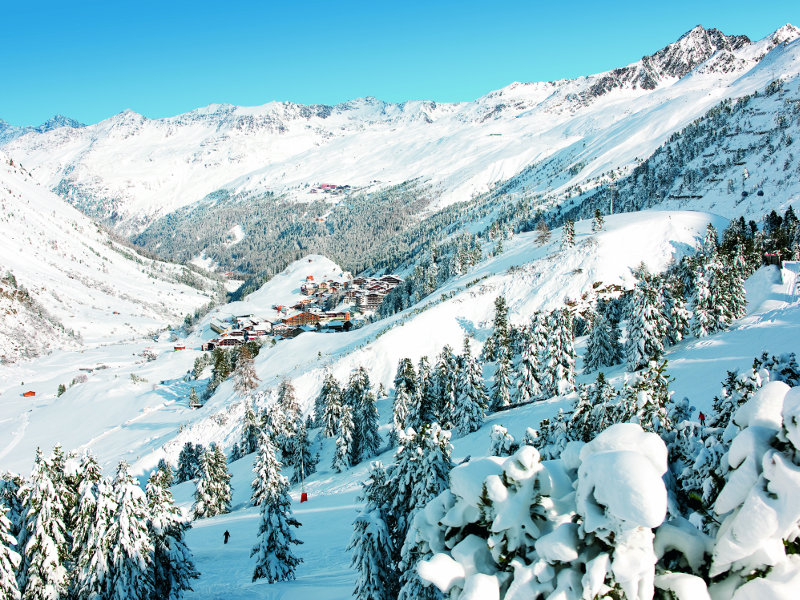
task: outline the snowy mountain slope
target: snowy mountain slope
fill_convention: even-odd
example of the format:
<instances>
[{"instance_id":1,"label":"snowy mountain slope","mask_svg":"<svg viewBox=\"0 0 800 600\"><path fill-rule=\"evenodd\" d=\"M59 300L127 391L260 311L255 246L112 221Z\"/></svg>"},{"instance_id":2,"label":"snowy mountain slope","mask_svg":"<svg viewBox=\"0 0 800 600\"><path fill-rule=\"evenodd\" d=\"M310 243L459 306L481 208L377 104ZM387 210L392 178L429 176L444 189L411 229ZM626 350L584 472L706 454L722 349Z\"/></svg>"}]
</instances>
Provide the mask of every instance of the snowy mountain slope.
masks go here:
<instances>
[{"instance_id":1,"label":"snowy mountain slope","mask_svg":"<svg viewBox=\"0 0 800 600\"><path fill-rule=\"evenodd\" d=\"M501 255L484 260L469 273L403 313L347 334L308 334L264 348L255 363L264 388L272 387L284 376L292 377L305 410L311 407L325 367L344 380L353 366L365 364L375 385L391 381L398 357L435 356L446 342L459 346L466 331L482 342L488 332L495 297L502 292L508 298L512 321L524 322L535 309L559 306L567 296L577 300L596 282L630 284L630 269L643 259L653 271L661 270L673 256L697 246L709 220L720 229L725 220L703 213L652 211L608 217L605 231L592 236L587 222L576 223L576 247L559 252L559 230L547 246L537 247L532 233L515 236ZM198 353L195 349L172 353L173 343L164 340L148 344L159 358L148 363L138 357L145 344L119 344L76 352L54 353L30 363L0 367L0 467L28 472L37 445L50 446L59 441L67 448L89 447L97 453L107 474L121 457L131 462L140 475L149 471L163 455L174 461L183 442L220 443L228 449L237 438L242 404L226 381L203 409L189 410L185 399L191 386L206 383L183 379ZM367 475L365 462L339 475L330 470L331 440L323 446L319 470L305 482L311 502L299 505L299 486L292 490L296 515L303 524L298 536L306 542L297 552L306 560L297 570L298 581L275 584L252 583L249 550L255 542L257 511L246 506L251 476L252 455L231 464L234 492L233 513L197 522L187 536L202 575L187 598L248 598L264 594L290 599L314 594L325 599L351 598L354 577L346 550L360 482ZM748 282L749 314L726 332L681 342L666 353L676 397L688 396L696 409L707 411L727 370L751 366L753 357L765 350L775 353L794 351L800 326L800 305L786 287L796 272L780 275L773 266L760 270ZM568 399L555 399L489 415L482 429L453 442L455 460L487 453L491 425L503 424L518 440L527 428L567 407ZM218 308L187 341L193 346L207 335L204 325L213 317L269 309L273 297L296 298L296 277L311 274L316 277L336 270L336 265L318 256L294 263L287 272L238 305ZM71 387L58 399L54 388L85 366L96 367L100 362L107 367L90 372L87 381ZM187 509L192 503L193 483L178 485L175 498ZM19 397L28 386L51 391L32 400ZM379 404L382 424L389 421L390 405L386 399ZM610 380L621 383L623 367L608 371ZM227 547L221 543L224 530L233 533ZM580 382L594 379L592 374L578 377ZM378 458L391 462L391 451Z\"/></svg>"},{"instance_id":2,"label":"snowy mountain slope","mask_svg":"<svg viewBox=\"0 0 800 600\"><path fill-rule=\"evenodd\" d=\"M134 338L182 321L183 317L210 302L215 295L216 282L179 266L148 259L112 239L88 218L34 181L30 174L4 154L0 154L0 250L3 256L3 281L0 285L0 317L4 325L0 332L0 355L9 360L41 352L56 347L75 347L80 341L88 346ZM72 330L75 336L67 336L64 330Z\"/></svg>"},{"instance_id":3,"label":"snowy mountain slope","mask_svg":"<svg viewBox=\"0 0 800 600\"><path fill-rule=\"evenodd\" d=\"M727 217L744 216L757 219L772 209L783 211L800 200L800 161L794 144L800 134L800 77L795 75L782 79L777 79L755 93L741 98L735 102L723 102L674 136L624 178L575 200L577 207L564 213L574 218L593 214L595 208L607 213L613 194L615 210L636 210L649 207L676 209L685 207L716 212Z\"/></svg>"},{"instance_id":4,"label":"snowy mountain slope","mask_svg":"<svg viewBox=\"0 0 800 600\"><path fill-rule=\"evenodd\" d=\"M304 410L310 408L321 384L325 367L345 382L354 367L366 365L374 383L389 387L400 357L436 356L446 343L460 349L466 333L482 342L488 333L497 295L506 295L512 321L523 322L537 309L551 309L561 305L566 297L579 300L584 293L592 293L594 283L631 285L630 269L644 260L653 271L662 270L673 257L697 245L710 219L719 227L725 222L704 213L679 212L673 213L646 212L607 218L607 231L591 236L589 222L577 223L576 248L560 252L558 229L547 246L537 246L534 233L521 234L508 244L509 250L476 266L473 270L402 313L348 333L308 333L264 347L255 362L262 389L273 388L285 377L292 379ZM91 447L106 467L125 455L138 473L152 468L163 455L174 461L184 441L216 442L229 449L235 441L235 423L243 408L229 381L223 382L201 410L189 410L187 398L192 385L202 392L208 380L186 381L183 377L192 366L201 342L214 336L207 328L212 319L247 313L269 318L275 315L272 305L299 297L299 285L306 275L336 277L339 268L323 257L312 256L297 262L259 291L240 302L211 309L186 340L187 351L171 352L173 344L165 340L147 344L160 358L146 364L138 357L146 343L110 345L87 354L64 352L45 357L26 367L0 368L0 429L0 437L15 440L12 447L0 448L0 466L26 470L36 446L44 440L60 439L66 447ZM58 383L67 383L86 367L95 367L99 362L110 367L91 372L87 382L70 388L59 398L54 397ZM30 385L46 393L32 404L19 396Z\"/></svg>"},{"instance_id":5,"label":"snowy mountain slope","mask_svg":"<svg viewBox=\"0 0 800 600\"><path fill-rule=\"evenodd\" d=\"M22 159L38 179L84 211L130 232L140 230L155 218L198 201L221 188L233 193L277 193L300 201L322 196L337 201L314 187L326 183L366 188L395 184L418 178L430 181L441 193L431 208L441 207L484 191L530 167L532 171L523 191L552 192L561 199L565 189L593 184L591 179L613 168L626 168L649 154L674 131L692 121L722 99L747 94L782 74L796 74L797 30L788 24L758 43L698 27L664 49L625 68L573 80L528 84L516 83L473 102L458 104L409 102L394 106L368 97L332 107L276 103L250 108L215 105L166 119L149 119L128 111L86 128L30 134L12 141L7 148ZM543 169L556 165L573 171L562 181L545 181ZM758 66L778 52L767 70Z\"/></svg>"},{"instance_id":6,"label":"snowy mountain slope","mask_svg":"<svg viewBox=\"0 0 800 600\"><path fill-rule=\"evenodd\" d=\"M367 478L367 465L363 463L341 474L334 473L329 469L331 447L325 447L318 471L306 480L309 503L299 504L300 488L295 486L292 492L294 514L302 524L297 534L305 543L296 550L305 561L297 570L297 581L269 585L250 581L253 565L249 553L256 540L258 510L247 505L252 477L252 454L232 463L233 511L229 514L197 521L187 537L202 575L187 598L221 597L243 599L266 593L287 599L306 598L310 593L329 600L351 598L356 577L345 548L352 534L352 524L359 505L354 505L360 482ZM733 330L698 340L683 342L668 352L669 372L677 378L671 386L677 397L688 396L697 410L709 413L712 397L719 393L720 381L728 369L750 367L754 355L766 350L776 353L795 349L794 341L800 330L800 308L794 299L785 297L780 274L774 266L761 270L748 281L748 295L754 304L750 306L750 315L738 323ZM543 418L549 418L560 408L567 408L568 400L558 399L492 414L479 431L453 441L453 458L457 464L469 455L474 459L488 453L490 428L497 423L505 426L516 439L521 439L527 427L536 427ZM194 484L184 483L175 488L176 500L187 510L191 508ZM385 464L392 462L392 452L386 452L377 458ZM222 545L222 537L226 529L232 534L230 544ZM616 379L621 378L621 368L611 374Z\"/></svg>"},{"instance_id":7,"label":"snowy mountain slope","mask_svg":"<svg viewBox=\"0 0 800 600\"><path fill-rule=\"evenodd\" d=\"M43 133L62 127L77 128L84 127L84 124L72 119L59 114L54 116L39 126L14 126L0 119L0 145L22 136L30 132Z\"/></svg>"}]
</instances>

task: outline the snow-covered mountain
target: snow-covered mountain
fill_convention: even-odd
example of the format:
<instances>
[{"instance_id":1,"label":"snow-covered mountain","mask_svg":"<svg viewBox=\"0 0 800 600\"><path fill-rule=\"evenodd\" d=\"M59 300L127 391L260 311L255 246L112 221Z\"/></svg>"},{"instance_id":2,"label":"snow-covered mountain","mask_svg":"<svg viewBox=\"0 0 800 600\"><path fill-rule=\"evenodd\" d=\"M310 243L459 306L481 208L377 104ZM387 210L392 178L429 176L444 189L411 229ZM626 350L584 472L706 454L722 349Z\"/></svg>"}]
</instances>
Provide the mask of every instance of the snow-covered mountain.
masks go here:
<instances>
[{"instance_id":1,"label":"snow-covered mountain","mask_svg":"<svg viewBox=\"0 0 800 600\"><path fill-rule=\"evenodd\" d=\"M35 181L27 171L5 154L0 153L0 251L3 257L0 286L0 359L7 361L33 356L55 348L74 348L82 345L89 346L140 337L149 332L182 322L184 317L207 304L215 297L217 282L187 268L146 258L128 246L113 239L94 222Z\"/></svg>"},{"instance_id":2,"label":"snow-covered mountain","mask_svg":"<svg viewBox=\"0 0 800 600\"><path fill-rule=\"evenodd\" d=\"M14 126L0 119L0 144L6 143L30 132L43 133L62 127L77 128L84 127L84 124L63 115L58 114L52 117L39 126Z\"/></svg>"},{"instance_id":3,"label":"snow-covered mountain","mask_svg":"<svg viewBox=\"0 0 800 600\"><path fill-rule=\"evenodd\" d=\"M270 192L290 200L328 199L334 204L339 197L320 184L374 189L413 180L429 181L438 192L430 201L431 210L473 196L528 169L530 182L525 191L549 193L562 200L566 190L598 184L596 177L613 169L630 169L637 160L648 156L666 139L723 99L749 94L779 77L790 78L800 73L800 31L788 24L758 42L698 26L667 47L626 67L575 79L540 83L515 83L471 102L450 104L421 101L392 104L366 97L335 106L306 106L276 101L256 108L214 105L166 119L149 119L130 110L87 128L64 127L43 133L31 132L6 144L7 151L21 160L37 179L85 212L130 233L140 231L155 219L223 190L230 194L260 194Z\"/></svg>"}]
</instances>

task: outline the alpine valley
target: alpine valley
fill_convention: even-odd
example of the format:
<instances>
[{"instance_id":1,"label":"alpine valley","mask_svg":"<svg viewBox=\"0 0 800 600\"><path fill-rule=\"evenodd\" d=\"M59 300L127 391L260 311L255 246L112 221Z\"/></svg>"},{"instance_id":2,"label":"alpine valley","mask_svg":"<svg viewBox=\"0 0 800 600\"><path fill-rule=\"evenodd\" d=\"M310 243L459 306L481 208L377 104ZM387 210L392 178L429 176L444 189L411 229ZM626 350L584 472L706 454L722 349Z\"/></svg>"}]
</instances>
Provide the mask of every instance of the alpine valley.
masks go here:
<instances>
[{"instance_id":1,"label":"alpine valley","mask_svg":"<svg viewBox=\"0 0 800 600\"><path fill-rule=\"evenodd\" d=\"M58 116L40 126L0 128L0 598L267 598L485 600L624 598L727 599L792 598L800 587L800 372L795 355L800 337L800 222L792 206L800 206L800 30L787 24L759 41L698 26L659 51L623 68L569 80L511 84L469 103L411 101L394 105L368 96L334 106L274 102L256 107L214 105L158 120L128 110L93 125Z\"/></svg>"}]
</instances>

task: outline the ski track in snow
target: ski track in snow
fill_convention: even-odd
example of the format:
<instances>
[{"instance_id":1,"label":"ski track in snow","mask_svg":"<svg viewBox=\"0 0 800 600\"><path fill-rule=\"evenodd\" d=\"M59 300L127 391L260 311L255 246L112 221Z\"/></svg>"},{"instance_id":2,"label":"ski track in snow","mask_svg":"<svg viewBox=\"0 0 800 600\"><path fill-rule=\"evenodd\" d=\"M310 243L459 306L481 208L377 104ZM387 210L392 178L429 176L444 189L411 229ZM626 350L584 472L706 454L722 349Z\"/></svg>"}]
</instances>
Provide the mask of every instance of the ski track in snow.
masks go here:
<instances>
[{"instance_id":1,"label":"ski track in snow","mask_svg":"<svg viewBox=\"0 0 800 600\"><path fill-rule=\"evenodd\" d=\"M0 459L5 458L20 442L23 438L26 430L30 421L30 413L33 411L30 409L21 415L21 421L18 428L14 432L12 438L5 448L0 453ZM3 422L10 420L11 419L4 419Z\"/></svg>"}]
</instances>

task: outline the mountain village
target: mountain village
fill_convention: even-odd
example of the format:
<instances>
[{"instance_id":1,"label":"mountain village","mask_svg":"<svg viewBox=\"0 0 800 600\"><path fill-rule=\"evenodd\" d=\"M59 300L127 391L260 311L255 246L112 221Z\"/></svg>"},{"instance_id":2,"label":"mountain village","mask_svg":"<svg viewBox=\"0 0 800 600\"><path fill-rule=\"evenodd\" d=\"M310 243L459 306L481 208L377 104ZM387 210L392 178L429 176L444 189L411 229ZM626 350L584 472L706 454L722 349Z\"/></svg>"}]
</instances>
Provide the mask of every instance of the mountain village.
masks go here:
<instances>
[{"instance_id":1,"label":"mountain village","mask_svg":"<svg viewBox=\"0 0 800 600\"><path fill-rule=\"evenodd\" d=\"M404 280L392 273L379 277L352 277L350 273L344 271L335 279L329 279L316 282L313 275L309 275L300 283L299 288L304 297L290 307L278 304L271 305L276 314L271 317L257 316L253 314L233 315L226 322L217 318L210 322L209 329L220 337L210 339L201 345L202 350L210 351L216 348L232 348L251 340L263 340L270 336L274 339L291 339L306 331L340 332L363 326L367 319L373 316L387 294Z\"/></svg>"}]
</instances>

